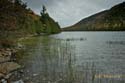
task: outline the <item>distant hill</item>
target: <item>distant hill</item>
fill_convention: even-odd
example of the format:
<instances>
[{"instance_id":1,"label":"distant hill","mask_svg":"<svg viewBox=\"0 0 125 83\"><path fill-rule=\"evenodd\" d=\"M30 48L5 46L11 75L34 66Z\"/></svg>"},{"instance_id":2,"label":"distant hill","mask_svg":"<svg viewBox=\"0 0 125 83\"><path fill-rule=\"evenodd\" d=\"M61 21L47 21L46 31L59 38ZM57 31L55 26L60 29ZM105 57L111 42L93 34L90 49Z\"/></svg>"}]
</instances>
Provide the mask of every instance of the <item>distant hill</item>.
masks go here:
<instances>
[{"instance_id":1,"label":"distant hill","mask_svg":"<svg viewBox=\"0 0 125 83\"><path fill-rule=\"evenodd\" d=\"M77 23L73 25L62 29L64 31L125 31L125 2L124 2L122 3L121 3L115 6L108 10L104 11L101 12L86 18Z\"/></svg>"}]
</instances>

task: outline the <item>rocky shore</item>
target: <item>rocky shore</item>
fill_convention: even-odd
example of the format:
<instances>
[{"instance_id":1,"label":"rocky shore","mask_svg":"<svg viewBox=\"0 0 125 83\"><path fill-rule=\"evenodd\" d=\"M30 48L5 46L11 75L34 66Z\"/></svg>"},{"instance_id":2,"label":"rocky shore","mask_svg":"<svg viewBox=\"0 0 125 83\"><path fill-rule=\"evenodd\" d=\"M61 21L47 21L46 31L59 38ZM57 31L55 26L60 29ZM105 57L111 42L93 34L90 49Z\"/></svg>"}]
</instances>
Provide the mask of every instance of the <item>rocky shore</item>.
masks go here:
<instances>
[{"instance_id":1,"label":"rocky shore","mask_svg":"<svg viewBox=\"0 0 125 83\"><path fill-rule=\"evenodd\" d=\"M17 50L18 51L17 49L9 48L1 48L0 51L0 83L14 83L16 82L11 82L12 79L14 75L18 73L18 72L21 68L21 64L20 66L16 61ZM21 83L23 83L22 81Z\"/></svg>"}]
</instances>

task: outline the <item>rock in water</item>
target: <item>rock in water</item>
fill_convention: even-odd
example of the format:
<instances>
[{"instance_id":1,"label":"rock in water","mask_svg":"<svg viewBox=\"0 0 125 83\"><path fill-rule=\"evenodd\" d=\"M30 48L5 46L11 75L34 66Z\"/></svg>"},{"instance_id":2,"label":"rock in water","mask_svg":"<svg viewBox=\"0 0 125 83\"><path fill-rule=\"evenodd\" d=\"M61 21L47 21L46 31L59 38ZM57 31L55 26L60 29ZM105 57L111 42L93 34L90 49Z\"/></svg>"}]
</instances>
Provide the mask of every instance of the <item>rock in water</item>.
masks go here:
<instances>
[{"instance_id":1,"label":"rock in water","mask_svg":"<svg viewBox=\"0 0 125 83\"><path fill-rule=\"evenodd\" d=\"M4 79L2 79L1 81L2 83L6 83L8 82Z\"/></svg>"},{"instance_id":2,"label":"rock in water","mask_svg":"<svg viewBox=\"0 0 125 83\"><path fill-rule=\"evenodd\" d=\"M15 83L24 83L23 80L18 80L20 81L12 82Z\"/></svg>"}]
</instances>

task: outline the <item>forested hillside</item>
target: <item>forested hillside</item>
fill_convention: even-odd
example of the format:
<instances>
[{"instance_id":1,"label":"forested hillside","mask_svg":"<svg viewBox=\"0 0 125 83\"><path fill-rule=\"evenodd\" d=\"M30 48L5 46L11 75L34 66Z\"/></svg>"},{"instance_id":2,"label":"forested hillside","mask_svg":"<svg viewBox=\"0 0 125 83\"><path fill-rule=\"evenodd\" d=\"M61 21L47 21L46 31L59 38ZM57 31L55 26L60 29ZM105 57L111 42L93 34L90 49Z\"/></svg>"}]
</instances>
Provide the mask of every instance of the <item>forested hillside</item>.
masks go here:
<instances>
[{"instance_id":1,"label":"forested hillside","mask_svg":"<svg viewBox=\"0 0 125 83\"><path fill-rule=\"evenodd\" d=\"M116 5L110 9L105 11L103 11L101 12L86 18L77 23L76 24L69 27L64 28L63 30L66 31L125 31L125 2L122 3L117 5Z\"/></svg>"},{"instance_id":2,"label":"forested hillside","mask_svg":"<svg viewBox=\"0 0 125 83\"><path fill-rule=\"evenodd\" d=\"M20 0L0 0L0 42L2 42L2 41L7 39L8 41L8 39L12 40L14 38L24 37L28 35L35 35L39 34L38 35L42 33L46 34L50 34L59 33L61 31L60 28L60 27L57 22L56 22L50 17L48 13L44 13L40 16L34 13L31 9L27 7L27 3L25 3ZM42 8L41 10L43 10Z\"/></svg>"}]
</instances>

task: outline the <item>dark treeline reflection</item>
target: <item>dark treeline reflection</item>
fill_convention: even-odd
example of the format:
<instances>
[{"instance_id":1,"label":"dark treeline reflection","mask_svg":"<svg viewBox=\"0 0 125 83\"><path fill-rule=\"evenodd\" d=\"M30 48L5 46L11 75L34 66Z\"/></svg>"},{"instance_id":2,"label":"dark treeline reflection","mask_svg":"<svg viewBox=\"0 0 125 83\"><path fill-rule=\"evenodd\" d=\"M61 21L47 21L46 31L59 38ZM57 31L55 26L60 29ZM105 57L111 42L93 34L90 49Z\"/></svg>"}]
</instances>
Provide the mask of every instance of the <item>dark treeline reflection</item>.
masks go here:
<instances>
[{"instance_id":1,"label":"dark treeline reflection","mask_svg":"<svg viewBox=\"0 0 125 83\"><path fill-rule=\"evenodd\" d=\"M102 72L104 71L98 70L96 68L96 64L98 64L99 63L89 62L83 63L79 63L79 59L77 55L76 54L76 47L70 41L64 40L55 39L47 36L43 37L33 38L23 41L22 43L24 46L25 47L24 52L24 56L20 59L20 63L24 65L24 75L22 75L23 79L27 82L40 83L118 83L119 81L119 79L114 79L112 76L112 79L109 79L108 77L104 79L101 77L98 76L104 73ZM119 82L123 82L123 80L122 80Z\"/></svg>"}]
</instances>

